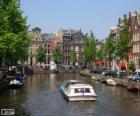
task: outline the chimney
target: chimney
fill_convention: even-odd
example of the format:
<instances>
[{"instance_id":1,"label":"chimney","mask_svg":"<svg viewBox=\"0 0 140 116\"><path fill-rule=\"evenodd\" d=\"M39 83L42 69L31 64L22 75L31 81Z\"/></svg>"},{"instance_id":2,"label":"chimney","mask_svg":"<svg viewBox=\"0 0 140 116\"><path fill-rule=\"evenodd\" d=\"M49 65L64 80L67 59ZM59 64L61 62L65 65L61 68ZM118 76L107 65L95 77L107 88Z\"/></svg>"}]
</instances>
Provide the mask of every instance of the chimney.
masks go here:
<instances>
[{"instance_id":1,"label":"chimney","mask_svg":"<svg viewBox=\"0 0 140 116\"><path fill-rule=\"evenodd\" d=\"M118 24L119 26L121 22L121 18L119 18L118 20Z\"/></svg>"},{"instance_id":2,"label":"chimney","mask_svg":"<svg viewBox=\"0 0 140 116\"><path fill-rule=\"evenodd\" d=\"M137 16L137 11L135 11L135 15Z\"/></svg>"},{"instance_id":3,"label":"chimney","mask_svg":"<svg viewBox=\"0 0 140 116\"><path fill-rule=\"evenodd\" d=\"M131 12L129 12L129 18L131 18Z\"/></svg>"}]
</instances>

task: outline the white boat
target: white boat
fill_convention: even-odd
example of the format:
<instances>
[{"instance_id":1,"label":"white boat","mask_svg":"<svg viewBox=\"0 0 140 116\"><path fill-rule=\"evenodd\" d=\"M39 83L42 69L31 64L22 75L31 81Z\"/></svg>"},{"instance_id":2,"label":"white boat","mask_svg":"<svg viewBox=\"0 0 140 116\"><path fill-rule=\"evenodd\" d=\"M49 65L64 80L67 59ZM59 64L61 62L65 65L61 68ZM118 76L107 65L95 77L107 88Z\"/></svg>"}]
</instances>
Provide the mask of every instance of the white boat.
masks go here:
<instances>
[{"instance_id":1,"label":"white boat","mask_svg":"<svg viewBox=\"0 0 140 116\"><path fill-rule=\"evenodd\" d=\"M17 76L13 79L10 81L9 86L11 88L18 88L22 86L23 86L23 84L25 80L26 78L27 80L27 75L20 75L22 76Z\"/></svg>"},{"instance_id":2,"label":"white boat","mask_svg":"<svg viewBox=\"0 0 140 116\"><path fill-rule=\"evenodd\" d=\"M96 100L97 95L96 95L92 86L88 84L86 84L80 81L76 80L71 80L67 81L63 84L60 86L60 89L62 93L68 101L89 101L89 100L91 101Z\"/></svg>"},{"instance_id":3,"label":"white boat","mask_svg":"<svg viewBox=\"0 0 140 116\"><path fill-rule=\"evenodd\" d=\"M18 88L22 86L23 85L23 81L17 80L18 79L14 79L10 81L9 86L11 88Z\"/></svg>"},{"instance_id":4,"label":"white boat","mask_svg":"<svg viewBox=\"0 0 140 116\"><path fill-rule=\"evenodd\" d=\"M116 86L117 82L116 84L116 81L110 78L108 79L106 79L106 83L109 85Z\"/></svg>"}]
</instances>

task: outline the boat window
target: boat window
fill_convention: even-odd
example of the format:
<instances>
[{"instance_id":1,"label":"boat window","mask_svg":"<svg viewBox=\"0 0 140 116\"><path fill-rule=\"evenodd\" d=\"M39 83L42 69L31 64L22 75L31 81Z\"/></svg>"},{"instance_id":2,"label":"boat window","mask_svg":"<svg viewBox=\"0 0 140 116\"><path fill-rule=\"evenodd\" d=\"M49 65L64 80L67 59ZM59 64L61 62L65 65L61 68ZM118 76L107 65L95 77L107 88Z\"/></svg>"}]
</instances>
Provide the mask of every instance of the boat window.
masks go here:
<instances>
[{"instance_id":1,"label":"boat window","mask_svg":"<svg viewBox=\"0 0 140 116\"><path fill-rule=\"evenodd\" d=\"M75 89L74 93L75 92L76 93L80 93L82 91L79 89Z\"/></svg>"},{"instance_id":2,"label":"boat window","mask_svg":"<svg viewBox=\"0 0 140 116\"><path fill-rule=\"evenodd\" d=\"M85 91L86 93L90 93L90 89L86 88Z\"/></svg>"},{"instance_id":3,"label":"boat window","mask_svg":"<svg viewBox=\"0 0 140 116\"><path fill-rule=\"evenodd\" d=\"M77 90L76 88L74 92L77 93L90 93L91 92L89 88L77 88Z\"/></svg>"}]
</instances>

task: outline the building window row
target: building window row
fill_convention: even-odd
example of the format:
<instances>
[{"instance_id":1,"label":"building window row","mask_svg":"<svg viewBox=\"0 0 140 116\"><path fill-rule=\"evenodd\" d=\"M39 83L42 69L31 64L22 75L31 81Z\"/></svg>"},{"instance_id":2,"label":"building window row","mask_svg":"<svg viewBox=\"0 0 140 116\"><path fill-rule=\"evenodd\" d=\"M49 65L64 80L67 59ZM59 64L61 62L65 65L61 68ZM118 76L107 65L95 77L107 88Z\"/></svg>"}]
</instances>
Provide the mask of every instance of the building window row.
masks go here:
<instances>
[{"instance_id":1,"label":"building window row","mask_svg":"<svg viewBox=\"0 0 140 116\"><path fill-rule=\"evenodd\" d=\"M140 44L137 44L133 45L133 53L137 53L140 52Z\"/></svg>"},{"instance_id":2,"label":"building window row","mask_svg":"<svg viewBox=\"0 0 140 116\"><path fill-rule=\"evenodd\" d=\"M133 41L139 41L140 39L140 34L138 33L134 33L133 36Z\"/></svg>"}]
</instances>

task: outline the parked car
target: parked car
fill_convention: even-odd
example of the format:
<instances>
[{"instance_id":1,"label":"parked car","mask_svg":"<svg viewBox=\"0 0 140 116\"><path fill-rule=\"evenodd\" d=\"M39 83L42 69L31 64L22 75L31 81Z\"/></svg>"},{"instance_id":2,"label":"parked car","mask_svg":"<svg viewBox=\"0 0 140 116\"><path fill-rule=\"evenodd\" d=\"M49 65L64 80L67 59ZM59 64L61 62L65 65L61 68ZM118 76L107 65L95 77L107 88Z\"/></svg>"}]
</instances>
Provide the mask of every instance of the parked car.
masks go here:
<instances>
[{"instance_id":1,"label":"parked car","mask_svg":"<svg viewBox=\"0 0 140 116\"><path fill-rule=\"evenodd\" d=\"M44 64L43 67L45 70L50 70L50 64Z\"/></svg>"},{"instance_id":2,"label":"parked car","mask_svg":"<svg viewBox=\"0 0 140 116\"><path fill-rule=\"evenodd\" d=\"M14 66L10 66L9 68L9 72L10 71L14 70L18 67Z\"/></svg>"},{"instance_id":3,"label":"parked car","mask_svg":"<svg viewBox=\"0 0 140 116\"><path fill-rule=\"evenodd\" d=\"M87 67L84 65L77 65L73 67L76 69L85 69Z\"/></svg>"},{"instance_id":4,"label":"parked car","mask_svg":"<svg viewBox=\"0 0 140 116\"><path fill-rule=\"evenodd\" d=\"M128 77L128 80L129 82L133 81L140 82L140 75L136 74L134 75L132 75Z\"/></svg>"},{"instance_id":5,"label":"parked car","mask_svg":"<svg viewBox=\"0 0 140 116\"><path fill-rule=\"evenodd\" d=\"M91 70L90 72L96 74L100 74L108 69L105 67L101 68L96 68Z\"/></svg>"},{"instance_id":6,"label":"parked car","mask_svg":"<svg viewBox=\"0 0 140 116\"><path fill-rule=\"evenodd\" d=\"M105 76L110 76L114 77L118 76L118 75L117 71L115 71L107 70L108 71L104 71L102 74Z\"/></svg>"},{"instance_id":7,"label":"parked car","mask_svg":"<svg viewBox=\"0 0 140 116\"><path fill-rule=\"evenodd\" d=\"M137 70L133 73L131 74L134 75L139 75L140 77L140 71L138 70Z\"/></svg>"},{"instance_id":8,"label":"parked car","mask_svg":"<svg viewBox=\"0 0 140 116\"><path fill-rule=\"evenodd\" d=\"M102 72L101 68L96 68L94 69L93 69L89 72L96 74L101 74Z\"/></svg>"}]
</instances>

